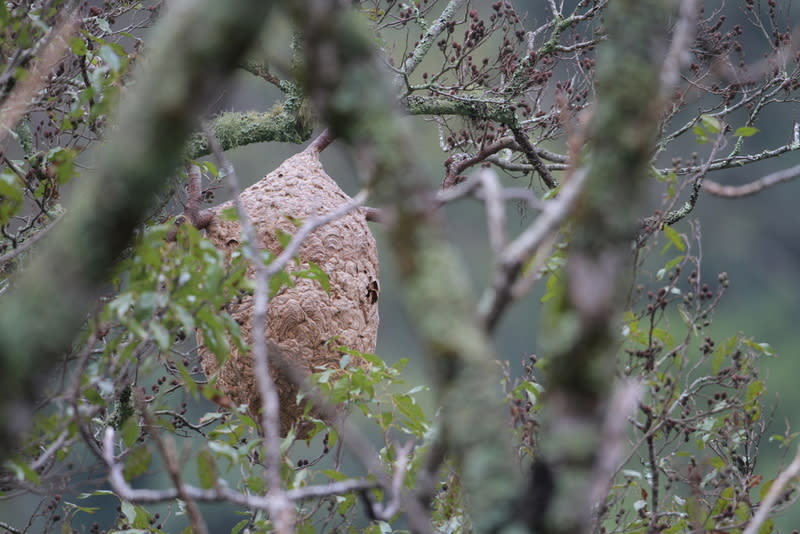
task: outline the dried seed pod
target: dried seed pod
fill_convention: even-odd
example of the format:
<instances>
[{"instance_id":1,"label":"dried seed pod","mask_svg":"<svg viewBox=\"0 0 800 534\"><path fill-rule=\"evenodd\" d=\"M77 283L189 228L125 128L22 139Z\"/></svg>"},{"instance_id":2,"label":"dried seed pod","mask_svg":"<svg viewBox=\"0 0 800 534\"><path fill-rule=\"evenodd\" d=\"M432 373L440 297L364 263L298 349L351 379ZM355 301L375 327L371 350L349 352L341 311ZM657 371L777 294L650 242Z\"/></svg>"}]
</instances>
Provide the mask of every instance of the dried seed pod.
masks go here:
<instances>
[{"instance_id":1,"label":"dried seed pod","mask_svg":"<svg viewBox=\"0 0 800 534\"><path fill-rule=\"evenodd\" d=\"M338 368L342 355L335 347L344 346L365 353L374 352L378 325L377 289L378 263L376 244L361 210L354 211L313 231L300 247L297 257L299 269L307 267L309 261L318 264L330 278L330 293L326 292L316 280L299 278L293 287L285 288L270 300L267 323L271 349L278 349L291 365L306 375L324 368ZM330 212L350 199L321 167L318 151L312 147L286 160L275 170L242 192L240 200L255 228L260 247L277 255L283 249L275 236L280 230L293 235L298 227L291 221L304 220ZM214 355L203 345L199 337L203 369L208 376L217 376L217 387L236 405L247 404L250 414L257 415L261 405L253 370L251 354L240 354L234 347L227 361L220 368ZM295 400L298 390L286 371L274 363L271 368L280 399L280 433L284 436L303 414L305 408ZM214 209L214 217L206 230L208 238L228 256L240 245L241 227L239 223L218 216L233 203L227 202ZM253 297L248 296L228 304L227 310L240 325L245 339L251 341ZM298 438L304 438L310 429L299 425ZM365 366L367 362L355 357L351 365ZM252 266L247 276L255 275Z\"/></svg>"}]
</instances>

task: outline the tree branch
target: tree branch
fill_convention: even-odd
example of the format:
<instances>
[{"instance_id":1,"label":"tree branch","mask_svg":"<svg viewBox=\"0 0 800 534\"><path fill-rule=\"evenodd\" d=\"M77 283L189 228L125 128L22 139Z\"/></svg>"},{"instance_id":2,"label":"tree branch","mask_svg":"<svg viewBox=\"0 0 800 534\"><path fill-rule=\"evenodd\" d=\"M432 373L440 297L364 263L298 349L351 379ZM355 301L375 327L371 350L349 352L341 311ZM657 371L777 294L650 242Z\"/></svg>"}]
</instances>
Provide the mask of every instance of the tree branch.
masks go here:
<instances>
[{"instance_id":1,"label":"tree branch","mask_svg":"<svg viewBox=\"0 0 800 534\"><path fill-rule=\"evenodd\" d=\"M495 329L504 310L513 299L512 288L524 264L537 249L560 225L572 211L586 180L587 172L584 168L574 173L570 180L565 183L556 199L544 203L543 211L531 225L501 252L493 276L492 286L485 290L478 304L478 315L486 330L491 332Z\"/></svg>"},{"instance_id":2,"label":"tree branch","mask_svg":"<svg viewBox=\"0 0 800 534\"><path fill-rule=\"evenodd\" d=\"M264 437L264 457L268 487L267 495L271 497L269 509L271 519L275 524L275 529L278 534L294 534L295 511L284 490L280 472L281 464L279 409L279 400L274 380L270 371L267 338L267 317L269 300L269 280L271 275L264 263L258 248L258 236L240 199L241 192L233 165L225 156L214 135L206 129L206 135L213 153L220 165L225 170L244 236L244 250L255 270L255 284L252 323L252 347L253 369L261 401L261 421Z\"/></svg>"},{"instance_id":3,"label":"tree branch","mask_svg":"<svg viewBox=\"0 0 800 534\"><path fill-rule=\"evenodd\" d=\"M120 498L135 503L156 503L176 500L181 493L198 502L221 502L226 501L252 509L270 511L275 505L273 496L259 496L241 493L231 489L221 480L217 481L214 489L203 489L183 483L180 489L174 487L162 490L144 489L134 489L126 481L123 474L123 466L113 455L115 435L113 427L107 427L104 434L102 452L102 458L109 471L109 483ZM310 486L286 491L286 496L291 502L296 502L333 495L339 495L379 487L377 482L364 479L351 479L323 485Z\"/></svg>"},{"instance_id":4,"label":"tree branch","mask_svg":"<svg viewBox=\"0 0 800 534\"><path fill-rule=\"evenodd\" d=\"M398 78L399 82L406 81L408 77L417 67L422 61L428 53L437 37L446 29L449 22L453 20L457 11L466 3L466 0L450 0L443 10L439 17L430 25L413 50L403 64L401 72Z\"/></svg>"},{"instance_id":5,"label":"tree branch","mask_svg":"<svg viewBox=\"0 0 800 534\"><path fill-rule=\"evenodd\" d=\"M276 104L268 112L226 112L217 116L210 122L209 127L225 151L255 143L270 142L284 142L300 144L310 139L313 127L313 121L302 102L288 100L284 102ZM194 133L187 143L186 156L190 159L196 159L211 153L207 136L201 133Z\"/></svg>"},{"instance_id":6,"label":"tree branch","mask_svg":"<svg viewBox=\"0 0 800 534\"><path fill-rule=\"evenodd\" d=\"M790 181L800 176L800 165L799 165L775 172L743 185L723 185L711 180L705 180L703 184L703 189L710 194L717 196L729 198L739 198L756 194L768 188L778 184Z\"/></svg>"}]
</instances>

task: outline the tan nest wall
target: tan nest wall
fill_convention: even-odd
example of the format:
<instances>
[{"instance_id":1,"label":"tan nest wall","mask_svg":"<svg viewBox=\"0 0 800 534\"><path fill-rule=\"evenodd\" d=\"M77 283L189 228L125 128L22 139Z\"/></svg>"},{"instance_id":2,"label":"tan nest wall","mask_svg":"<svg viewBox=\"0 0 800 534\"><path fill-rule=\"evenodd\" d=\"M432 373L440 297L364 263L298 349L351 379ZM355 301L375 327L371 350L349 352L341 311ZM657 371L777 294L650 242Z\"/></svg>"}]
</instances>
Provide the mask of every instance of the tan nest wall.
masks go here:
<instances>
[{"instance_id":1,"label":"tan nest wall","mask_svg":"<svg viewBox=\"0 0 800 534\"><path fill-rule=\"evenodd\" d=\"M283 356L302 373L316 372L323 368L338 368L342 355L335 347L343 346L365 353L374 353L378 326L377 284L378 264L376 244L361 210L354 211L313 231L304 242L298 253L299 268L307 267L308 262L315 262L329 275L331 292L327 294L316 280L297 279L294 287L284 289L269 301L267 337L280 348ZM303 220L327 213L350 200L333 179L325 173L314 148L309 148L283 162L278 168L242 192L240 200L255 228L261 247L277 255L283 250L275 236L278 229L293 235L297 229L289 218ZM220 368L214 355L204 346L198 335L204 372L210 377L217 377L217 388L237 405L246 404L251 415L258 415L261 404L254 375L251 353L241 354L234 348L227 361ZM276 365L271 366L280 400L280 432L283 437L303 414L304 408L295 401L298 390L289 376ZM209 239L228 256L239 247L242 233L240 223L218 216L222 211L233 206L231 201L214 208L215 216L206 231ZM228 304L227 310L240 325L245 339L251 344L253 297L249 296ZM304 438L310 428L300 425L297 437ZM367 365L359 357L351 365ZM255 270L251 268L248 275L252 277Z\"/></svg>"}]
</instances>

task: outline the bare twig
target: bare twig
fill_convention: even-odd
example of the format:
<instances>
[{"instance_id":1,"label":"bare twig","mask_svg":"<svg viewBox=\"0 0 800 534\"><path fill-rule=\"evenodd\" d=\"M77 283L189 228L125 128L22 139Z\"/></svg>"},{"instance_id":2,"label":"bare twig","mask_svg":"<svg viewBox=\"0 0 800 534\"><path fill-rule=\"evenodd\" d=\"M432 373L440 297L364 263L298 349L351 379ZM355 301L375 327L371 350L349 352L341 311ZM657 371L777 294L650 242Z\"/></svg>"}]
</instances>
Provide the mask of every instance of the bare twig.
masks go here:
<instances>
[{"instance_id":1,"label":"bare twig","mask_svg":"<svg viewBox=\"0 0 800 534\"><path fill-rule=\"evenodd\" d=\"M759 530L761 526L768 517L772 508L783 492L788 483L800 474L800 447L794 459L786 469L781 472L773 482L766 496L761 502L757 511L743 532L743 534L756 534Z\"/></svg>"},{"instance_id":2,"label":"bare twig","mask_svg":"<svg viewBox=\"0 0 800 534\"><path fill-rule=\"evenodd\" d=\"M27 250L46 235L56 226L66 212L63 212L55 217L50 224L28 238L20 245L8 252L0 256L0 264L3 264L15 258Z\"/></svg>"},{"instance_id":3,"label":"bare twig","mask_svg":"<svg viewBox=\"0 0 800 534\"><path fill-rule=\"evenodd\" d=\"M293 238L280 254L264 269L268 277L275 275L286 266L297 253L305 240L309 234L319 227L329 223L342 217L360 206L366 201L368 194L367 190L362 190L349 201L345 203L325 214L306 220L294 235Z\"/></svg>"},{"instance_id":4,"label":"bare twig","mask_svg":"<svg viewBox=\"0 0 800 534\"><path fill-rule=\"evenodd\" d=\"M386 504L382 505L372 502L365 493L362 492L362 496L370 510L370 515L377 520L387 521L397 514L400 508L403 484L409 459L409 454L413 447L413 442L410 441L402 447L395 446L397 453L397 459L395 463L394 472L389 490L390 498Z\"/></svg>"},{"instance_id":5,"label":"bare twig","mask_svg":"<svg viewBox=\"0 0 800 534\"><path fill-rule=\"evenodd\" d=\"M136 402L147 426L155 430L151 433L163 458L169 475L178 497L184 502L186 511L193 531L199 534L209 534L208 528L196 503L190 494L186 491L181 479L180 466L177 456L173 439L156 430L157 426L144 400L142 390L136 390Z\"/></svg>"},{"instance_id":6,"label":"bare twig","mask_svg":"<svg viewBox=\"0 0 800 534\"><path fill-rule=\"evenodd\" d=\"M64 430L42 453L37 459L32 462L29 466L34 472L44 466L49 460L62 446L66 441L68 433Z\"/></svg>"},{"instance_id":7,"label":"bare twig","mask_svg":"<svg viewBox=\"0 0 800 534\"><path fill-rule=\"evenodd\" d=\"M23 531L11 526L7 523L0 521L0 528L1 528L13 534L23 534Z\"/></svg>"},{"instance_id":8,"label":"bare twig","mask_svg":"<svg viewBox=\"0 0 800 534\"><path fill-rule=\"evenodd\" d=\"M707 180L703 183L703 189L710 194L717 196L731 198L739 198L756 194L768 188L781 183L790 181L800 176L800 164L786 169L769 174L746 184L733 186L719 184L718 182Z\"/></svg>"},{"instance_id":9,"label":"bare twig","mask_svg":"<svg viewBox=\"0 0 800 534\"><path fill-rule=\"evenodd\" d=\"M524 263L543 241L556 229L571 211L586 179L586 170L582 169L575 172L570 180L564 184L557 198L547 203L541 215L519 236L502 251L493 278L492 286L486 289L479 303L478 315L488 331L492 331L497 324L501 314L512 298L511 288L521 270Z\"/></svg>"},{"instance_id":10,"label":"bare twig","mask_svg":"<svg viewBox=\"0 0 800 534\"><path fill-rule=\"evenodd\" d=\"M531 165L539 174L545 184L550 189L554 189L559 184L542 160L537 151L530 141L528 137L522 129L518 127L511 127L515 139Z\"/></svg>"},{"instance_id":11,"label":"bare twig","mask_svg":"<svg viewBox=\"0 0 800 534\"><path fill-rule=\"evenodd\" d=\"M245 253L255 268L254 306L252 318L252 324L254 372L261 401L261 422L264 434L264 456L267 481L269 485L267 495L271 497L269 512L278 534L292 534L294 530L294 510L283 488L280 472L281 461L279 423L279 401L275 384L269 368L269 356L267 346L267 318L269 299L269 279L271 275L265 266L259 252L257 235L246 211L240 200L240 189L234 168L223 152L212 132L207 127L205 133L212 151L221 167L225 169L245 239L244 247Z\"/></svg>"},{"instance_id":12,"label":"bare twig","mask_svg":"<svg viewBox=\"0 0 800 534\"><path fill-rule=\"evenodd\" d=\"M682 0L680 5L679 18L673 30L673 36L668 53L664 61L661 73L661 99L668 97L670 91L677 86L680 80L680 73L682 66L688 64L690 59L689 48L693 41L697 22L698 10L698 0Z\"/></svg>"},{"instance_id":13,"label":"bare twig","mask_svg":"<svg viewBox=\"0 0 800 534\"><path fill-rule=\"evenodd\" d=\"M254 61L245 61L239 66L244 70L254 75L263 79L278 88L284 91L284 87L279 77L274 74L269 70L268 66Z\"/></svg>"},{"instance_id":14,"label":"bare twig","mask_svg":"<svg viewBox=\"0 0 800 534\"><path fill-rule=\"evenodd\" d=\"M477 177L480 181L482 185L485 198L486 213L488 229L489 241L494 254L499 254L506 244L505 219L504 201L502 195L502 188L494 171L490 169L482 169L477 173Z\"/></svg>"},{"instance_id":15,"label":"bare twig","mask_svg":"<svg viewBox=\"0 0 800 534\"><path fill-rule=\"evenodd\" d=\"M113 489L122 499L137 503L156 503L174 500L180 496L178 488L172 487L163 490L143 489L134 489L126 481L123 474L123 465L117 461L113 453L115 434L113 427L107 427L103 438L102 457L109 470L109 481ZM221 502L226 501L253 509L270 511L275 505L273 496L259 496L241 493L227 487L223 481L218 481L214 489L203 489L183 483L180 490L183 494L198 502ZM340 495L356 491L362 491L379 486L376 481L364 479L351 479L323 485L310 486L286 491L287 498L292 502L296 502L333 495Z\"/></svg>"},{"instance_id":16,"label":"bare twig","mask_svg":"<svg viewBox=\"0 0 800 534\"><path fill-rule=\"evenodd\" d=\"M449 158L445 164L446 170L446 175L443 184L443 188L451 187L459 182L459 177L466 169L484 161L490 156L506 148L511 148L516 146L515 140L511 137L504 137L488 145L482 146L476 154L471 156L467 155L454 155Z\"/></svg>"},{"instance_id":17,"label":"bare twig","mask_svg":"<svg viewBox=\"0 0 800 534\"><path fill-rule=\"evenodd\" d=\"M329 128L326 128L317 136L307 148L307 150L313 150L319 153L329 146L335 139L334 135Z\"/></svg>"}]
</instances>

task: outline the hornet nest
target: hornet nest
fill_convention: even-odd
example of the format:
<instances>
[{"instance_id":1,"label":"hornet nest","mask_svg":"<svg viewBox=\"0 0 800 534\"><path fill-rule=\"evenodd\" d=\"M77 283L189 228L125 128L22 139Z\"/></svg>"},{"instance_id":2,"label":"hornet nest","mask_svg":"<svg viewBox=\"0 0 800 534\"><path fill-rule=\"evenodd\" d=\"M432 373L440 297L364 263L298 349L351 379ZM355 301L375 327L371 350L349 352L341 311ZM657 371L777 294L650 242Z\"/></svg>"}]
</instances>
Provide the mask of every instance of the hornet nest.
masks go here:
<instances>
[{"instance_id":1,"label":"hornet nest","mask_svg":"<svg viewBox=\"0 0 800 534\"><path fill-rule=\"evenodd\" d=\"M269 350L279 349L284 365L271 358L271 369L280 401L280 433L284 437L303 415L305 406L296 400L298 388L286 368L286 364L306 375L324 368L338 368L342 354L334 348L342 346L364 353L374 353L378 326L377 288L378 266L376 243L368 227L363 210L357 209L313 231L302 244L297 255L297 269L304 269L313 261L330 277L330 293L326 292L315 279L297 278L293 287L286 287L270 300L267 318ZM253 224L261 247L276 255L283 250L275 235L280 231L292 234L298 229L292 220L303 220L325 214L351 200L322 168L317 148L313 145L288 159L276 169L242 192L239 199ZM250 415L257 415L261 406L251 353L241 353L234 347L228 359L220 366L212 352L202 345L202 337L198 335L203 369L207 376L217 378L217 388L236 405L247 404ZM206 229L208 238L229 257L239 246L242 233L240 223L220 216L223 210L232 206L230 201L211 209L214 215ZM251 344L253 297L249 295L228 303L227 310L240 326L245 340ZM310 424L297 424L297 437L304 440L311 428ZM360 358L353 358L350 365L366 366L367 362ZM255 270L251 265L248 276L253 277Z\"/></svg>"}]
</instances>

